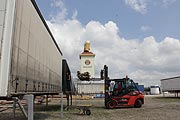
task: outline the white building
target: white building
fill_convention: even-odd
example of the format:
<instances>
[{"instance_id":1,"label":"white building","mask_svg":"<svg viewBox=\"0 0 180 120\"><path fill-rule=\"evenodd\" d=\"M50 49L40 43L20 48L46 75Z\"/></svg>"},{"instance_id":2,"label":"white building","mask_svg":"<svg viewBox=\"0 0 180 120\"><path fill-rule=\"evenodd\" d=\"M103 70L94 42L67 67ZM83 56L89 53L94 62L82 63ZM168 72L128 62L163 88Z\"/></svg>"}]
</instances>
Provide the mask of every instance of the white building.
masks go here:
<instances>
[{"instance_id":1,"label":"white building","mask_svg":"<svg viewBox=\"0 0 180 120\"><path fill-rule=\"evenodd\" d=\"M77 91L80 95L81 93L88 94L97 94L104 93L104 80L99 81L101 80L95 80L93 81L78 81L77 83L77 87L76 85L77 89Z\"/></svg>"},{"instance_id":2,"label":"white building","mask_svg":"<svg viewBox=\"0 0 180 120\"><path fill-rule=\"evenodd\" d=\"M88 79L87 81L85 80L81 81L83 80L77 79L75 82L77 90L77 91L80 95L81 93L88 94L100 94L104 93L104 80L100 80L99 78L95 78L95 69L94 62L95 54L91 52L90 51L90 42L88 41L86 41L84 45L84 50L80 55L80 65L81 65L80 69L80 73L83 74L83 73L88 72L90 75L91 80L89 81Z\"/></svg>"},{"instance_id":3,"label":"white building","mask_svg":"<svg viewBox=\"0 0 180 120\"><path fill-rule=\"evenodd\" d=\"M150 94L152 95L156 95L160 94L160 87L157 85L153 86L150 86Z\"/></svg>"},{"instance_id":4,"label":"white building","mask_svg":"<svg viewBox=\"0 0 180 120\"><path fill-rule=\"evenodd\" d=\"M90 42L88 41L86 41L84 45L84 53L83 51L80 55L80 65L81 63L80 73L82 73L89 72L90 76L90 78L94 78L95 74L94 76L94 68L95 70L94 66L94 62L95 54L94 54L88 50L90 50Z\"/></svg>"}]
</instances>

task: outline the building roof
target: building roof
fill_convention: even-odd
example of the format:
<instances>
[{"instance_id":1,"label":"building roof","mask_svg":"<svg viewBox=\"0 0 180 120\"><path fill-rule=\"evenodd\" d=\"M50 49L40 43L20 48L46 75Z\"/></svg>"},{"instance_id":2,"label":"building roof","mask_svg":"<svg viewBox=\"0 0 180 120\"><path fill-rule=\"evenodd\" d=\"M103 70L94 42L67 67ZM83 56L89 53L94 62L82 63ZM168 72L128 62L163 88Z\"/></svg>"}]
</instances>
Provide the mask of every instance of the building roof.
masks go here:
<instances>
[{"instance_id":1,"label":"building roof","mask_svg":"<svg viewBox=\"0 0 180 120\"><path fill-rule=\"evenodd\" d=\"M94 57L96 55L91 52L83 52L80 54L80 58L81 60L81 56L93 56Z\"/></svg>"},{"instance_id":2,"label":"building roof","mask_svg":"<svg viewBox=\"0 0 180 120\"><path fill-rule=\"evenodd\" d=\"M180 76L176 76L178 77L173 77L169 78L161 79L161 81L174 79L179 78L180 78Z\"/></svg>"},{"instance_id":3,"label":"building roof","mask_svg":"<svg viewBox=\"0 0 180 120\"><path fill-rule=\"evenodd\" d=\"M95 56L95 54L91 52L83 52L79 55L82 56Z\"/></svg>"}]
</instances>

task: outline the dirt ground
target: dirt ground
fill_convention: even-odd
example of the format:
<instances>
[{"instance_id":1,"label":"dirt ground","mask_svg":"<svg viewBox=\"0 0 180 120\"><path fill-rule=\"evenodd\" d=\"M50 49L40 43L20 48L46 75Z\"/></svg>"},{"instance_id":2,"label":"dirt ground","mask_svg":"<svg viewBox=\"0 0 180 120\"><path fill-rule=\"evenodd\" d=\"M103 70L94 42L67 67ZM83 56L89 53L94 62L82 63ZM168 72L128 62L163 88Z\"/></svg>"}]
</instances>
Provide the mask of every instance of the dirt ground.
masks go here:
<instances>
[{"instance_id":1,"label":"dirt ground","mask_svg":"<svg viewBox=\"0 0 180 120\"><path fill-rule=\"evenodd\" d=\"M155 96L147 95L149 96L145 96L145 104L141 107L143 108L127 108L109 109L105 109L104 104L104 99L98 98L90 100L74 100L73 103L74 106L68 110L65 109L63 114L63 118L60 118L60 101L58 100L51 100L48 107L45 106L45 104L41 105L35 105L34 118L36 120L60 120L58 119L67 120L176 120L180 119L180 98L168 97L162 97L162 95ZM92 104L92 107L90 108L91 112L90 116L85 115L81 115L79 114L79 110L75 106L82 104ZM12 108L2 112L0 112L0 120L13 120L13 112ZM17 109L16 113L15 120L25 120L25 119L21 111Z\"/></svg>"}]
</instances>

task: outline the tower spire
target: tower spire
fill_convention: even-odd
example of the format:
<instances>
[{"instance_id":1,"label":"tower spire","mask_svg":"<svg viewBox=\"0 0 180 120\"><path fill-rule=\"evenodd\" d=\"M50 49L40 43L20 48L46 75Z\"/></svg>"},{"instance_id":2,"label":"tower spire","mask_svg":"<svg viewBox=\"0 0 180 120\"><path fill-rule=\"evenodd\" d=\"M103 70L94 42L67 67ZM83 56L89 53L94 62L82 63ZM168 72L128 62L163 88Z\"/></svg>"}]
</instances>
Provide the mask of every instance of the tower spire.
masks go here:
<instances>
[{"instance_id":1,"label":"tower spire","mask_svg":"<svg viewBox=\"0 0 180 120\"><path fill-rule=\"evenodd\" d=\"M86 41L84 45L84 52L89 52L90 50L90 41Z\"/></svg>"}]
</instances>

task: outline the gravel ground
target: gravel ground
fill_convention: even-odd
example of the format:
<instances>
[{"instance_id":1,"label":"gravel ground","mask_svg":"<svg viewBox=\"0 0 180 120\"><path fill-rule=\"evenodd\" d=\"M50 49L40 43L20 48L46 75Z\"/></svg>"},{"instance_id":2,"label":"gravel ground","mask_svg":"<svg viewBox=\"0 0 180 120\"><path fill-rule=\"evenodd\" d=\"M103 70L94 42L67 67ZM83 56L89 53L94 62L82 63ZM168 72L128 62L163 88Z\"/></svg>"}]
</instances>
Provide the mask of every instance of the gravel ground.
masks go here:
<instances>
[{"instance_id":1,"label":"gravel ground","mask_svg":"<svg viewBox=\"0 0 180 120\"><path fill-rule=\"evenodd\" d=\"M73 103L74 105L85 104L92 104L91 110L92 114L89 116L85 115L81 115L79 114L79 110L75 106L68 110L69 111L65 110L62 118L60 118L60 105L59 100L51 100L48 107L46 109L45 105L35 105L35 110L34 119L37 120L60 120L58 119L67 120L179 120L180 118L180 98L168 97L162 97L161 95L155 96L147 95L149 96L145 96L145 104L141 107L143 108L127 108L109 109L105 109L104 104L104 100L102 99L82 100L74 100ZM8 109L8 110L1 112L0 113L0 120L12 120L13 118L13 114L12 109ZM25 120L24 116L23 115L20 110L17 110L15 120Z\"/></svg>"}]
</instances>

